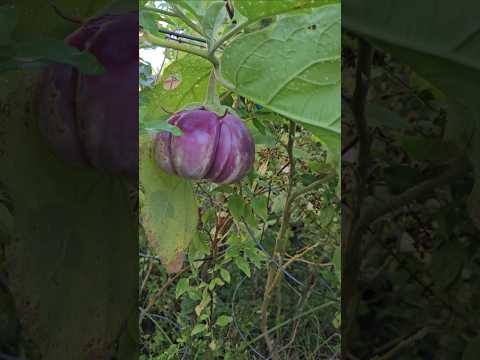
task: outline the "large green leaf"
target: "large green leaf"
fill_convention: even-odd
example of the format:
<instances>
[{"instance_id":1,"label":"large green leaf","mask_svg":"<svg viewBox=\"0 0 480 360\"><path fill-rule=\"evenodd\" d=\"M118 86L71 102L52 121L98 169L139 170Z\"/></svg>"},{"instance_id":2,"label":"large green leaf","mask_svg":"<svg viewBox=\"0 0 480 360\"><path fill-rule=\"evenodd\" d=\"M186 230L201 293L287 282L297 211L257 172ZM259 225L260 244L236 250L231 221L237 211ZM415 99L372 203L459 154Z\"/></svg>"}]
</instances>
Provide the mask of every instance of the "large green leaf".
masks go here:
<instances>
[{"instance_id":1,"label":"large green leaf","mask_svg":"<svg viewBox=\"0 0 480 360\"><path fill-rule=\"evenodd\" d=\"M457 11L450 1L442 0L409 1L400 2L379 0L347 1L343 6L342 23L348 29L366 38L412 67L427 80L446 94L449 98L453 99L447 128L445 134L446 139L455 141L469 156L474 167L475 179L479 178L480 168L480 109L478 101L480 90L480 23L478 19L480 5L479 1L469 0L462 4L463 11ZM480 183L476 180L469 202L470 213L480 228ZM414 7L415 11L410 11Z\"/></svg>"},{"instance_id":2,"label":"large green leaf","mask_svg":"<svg viewBox=\"0 0 480 360\"><path fill-rule=\"evenodd\" d=\"M339 0L257 0L253 1L237 0L233 0L234 9L246 17L251 21L287 12L301 9L305 9L323 6L329 4L339 3Z\"/></svg>"},{"instance_id":3,"label":"large green leaf","mask_svg":"<svg viewBox=\"0 0 480 360\"><path fill-rule=\"evenodd\" d=\"M226 18L226 14L225 3L222 1L216 1L210 4L201 22L201 25L204 30L208 39L207 41L210 48L212 46L217 33L220 28L224 23Z\"/></svg>"},{"instance_id":4,"label":"large green leaf","mask_svg":"<svg viewBox=\"0 0 480 360\"><path fill-rule=\"evenodd\" d=\"M480 2L473 0L464 1L461 8L465 11L456 11L451 1L443 0L432 0L418 1L410 0L401 2L389 0L346 1L342 6L342 25L348 29L369 39L395 56L402 61L414 67L416 71L441 90L463 104L478 104L478 95L480 87L480 22L478 18L480 11Z\"/></svg>"},{"instance_id":5,"label":"large green leaf","mask_svg":"<svg viewBox=\"0 0 480 360\"><path fill-rule=\"evenodd\" d=\"M212 66L208 61L193 55L186 55L170 64L165 70L160 81L156 84L154 88L146 89L142 92L145 97L145 101L143 110L146 124L154 120L165 111L173 113L181 109L186 105L191 103L202 102L205 98L208 85L208 80Z\"/></svg>"},{"instance_id":6,"label":"large green leaf","mask_svg":"<svg viewBox=\"0 0 480 360\"><path fill-rule=\"evenodd\" d=\"M340 5L329 5L313 10L311 14L286 16L279 20L273 25L263 30L241 36L226 47L221 60L221 72L225 86L278 113L297 121L312 125L334 134L340 134Z\"/></svg>"},{"instance_id":7,"label":"large green leaf","mask_svg":"<svg viewBox=\"0 0 480 360\"><path fill-rule=\"evenodd\" d=\"M184 252L195 235L196 231L198 212L195 196L190 182L168 174L159 168L153 156L153 135L142 135L140 149L140 178L144 201L141 211L141 221L150 245L162 262L168 272L175 272L181 269L184 259Z\"/></svg>"},{"instance_id":8,"label":"large green leaf","mask_svg":"<svg viewBox=\"0 0 480 360\"><path fill-rule=\"evenodd\" d=\"M174 4L187 11L201 24L205 21L205 18L212 14L213 8L218 9L214 11L217 13L220 7L225 7L225 3L224 0L169 0L170 3Z\"/></svg>"}]
</instances>

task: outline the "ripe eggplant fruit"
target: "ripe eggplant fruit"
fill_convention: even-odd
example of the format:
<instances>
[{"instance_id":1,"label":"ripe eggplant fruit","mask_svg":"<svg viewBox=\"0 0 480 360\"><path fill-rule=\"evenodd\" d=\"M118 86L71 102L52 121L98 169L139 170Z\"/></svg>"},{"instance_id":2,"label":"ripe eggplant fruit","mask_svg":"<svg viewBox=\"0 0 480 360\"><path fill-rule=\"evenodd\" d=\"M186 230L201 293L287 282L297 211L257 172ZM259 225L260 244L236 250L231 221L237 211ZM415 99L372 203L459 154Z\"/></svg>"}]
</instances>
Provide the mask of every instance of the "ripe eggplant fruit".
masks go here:
<instances>
[{"instance_id":1,"label":"ripe eggplant fruit","mask_svg":"<svg viewBox=\"0 0 480 360\"><path fill-rule=\"evenodd\" d=\"M156 134L154 147L155 151L155 158L160 168L171 174L190 179L207 179L219 184L228 184L238 182L250 171L254 162L255 154L255 144L250 132L241 120L228 112L225 116L219 116L214 112L209 111L204 108L177 112L167 122L177 127L184 133L180 136L175 136L169 132L160 132Z\"/></svg>"},{"instance_id":2,"label":"ripe eggplant fruit","mask_svg":"<svg viewBox=\"0 0 480 360\"><path fill-rule=\"evenodd\" d=\"M38 103L39 127L44 138L54 153L66 161L90 167L108 173L133 177L138 177L138 11L116 15L107 15L88 21L65 39L66 43L80 50L92 53L106 70L102 75L89 75L81 73L73 66L62 64L53 64L46 68L42 75Z\"/></svg>"}]
</instances>

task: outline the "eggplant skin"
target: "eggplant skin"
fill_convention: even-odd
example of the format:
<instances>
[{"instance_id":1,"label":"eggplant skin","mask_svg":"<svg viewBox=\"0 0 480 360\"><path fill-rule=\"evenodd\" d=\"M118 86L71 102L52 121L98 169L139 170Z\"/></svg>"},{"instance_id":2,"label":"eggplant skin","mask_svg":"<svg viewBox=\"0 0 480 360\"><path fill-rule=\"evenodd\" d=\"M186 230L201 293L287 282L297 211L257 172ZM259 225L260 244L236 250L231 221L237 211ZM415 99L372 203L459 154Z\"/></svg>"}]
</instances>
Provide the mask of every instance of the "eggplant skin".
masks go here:
<instances>
[{"instance_id":1,"label":"eggplant skin","mask_svg":"<svg viewBox=\"0 0 480 360\"><path fill-rule=\"evenodd\" d=\"M73 66L62 64L53 64L45 68L41 76L37 107L40 132L54 154L68 162L88 167L111 174L128 176L134 178L138 177L138 15L137 11L116 15L107 15L88 21L65 39L66 43L80 50L92 53L105 68L105 72L100 75L88 75L81 73Z\"/></svg>"},{"instance_id":2,"label":"eggplant skin","mask_svg":"<svg viewBox=\"0 0 480 360\"><path fill-rule=\"evenodd\" d=\"M167 121L182 130L183 135L175 136L168 132L160 132L156 134L154 147L156 161L160 168L171 174L190 179L206 179L219 184L229 184L239 182L246 176L253 166L255 157L255 144L251 133L241 120L235 116L230 114L220 116L203 108L178 112Z\"/></svg>"}]
</instances>

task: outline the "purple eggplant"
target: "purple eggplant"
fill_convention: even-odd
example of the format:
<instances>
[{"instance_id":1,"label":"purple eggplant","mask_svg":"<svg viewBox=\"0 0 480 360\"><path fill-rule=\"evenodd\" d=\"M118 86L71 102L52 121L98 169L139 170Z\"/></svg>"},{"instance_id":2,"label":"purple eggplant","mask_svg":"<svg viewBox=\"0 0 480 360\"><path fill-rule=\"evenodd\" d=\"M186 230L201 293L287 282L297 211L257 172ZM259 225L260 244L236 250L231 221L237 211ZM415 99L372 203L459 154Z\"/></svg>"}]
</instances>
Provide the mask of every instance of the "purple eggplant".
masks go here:
<instances>
[{"instance_id":1,"label":"purple eggplant","mask_svg":"<svg viewBox=\"0 0 480 360\"><path fill-rule=\"evenodd\" d=\"M41 79L39 101L39 127L46 141L55 154L67 161L97 169L109 173L136 177L138 173L138 11L125 14L103 16L87 22L65 39L66 43L80 50L92 53L106 70L102 75L88 75L80 73L76 68L63 64L54 64L45 69Z\"/></svg>"},{"instance_id":2,"label":"purple eggplant","mask_svg":"<svg viewBox=\"0 0 480 360\"><path fill-rule=\"evenodd\" d=\"M156 135L155 142L155 158L160 168L171 174L190 179L208 179L219 184L228 184L240 181L251 170L255 156L255 146L254 141L249 131L241 120L235 116L230 114L220 116L203 108L178 112L167 121L184 132L182 136L175 136L168 132L161 132Z\"/></svg>"}]
</instances>

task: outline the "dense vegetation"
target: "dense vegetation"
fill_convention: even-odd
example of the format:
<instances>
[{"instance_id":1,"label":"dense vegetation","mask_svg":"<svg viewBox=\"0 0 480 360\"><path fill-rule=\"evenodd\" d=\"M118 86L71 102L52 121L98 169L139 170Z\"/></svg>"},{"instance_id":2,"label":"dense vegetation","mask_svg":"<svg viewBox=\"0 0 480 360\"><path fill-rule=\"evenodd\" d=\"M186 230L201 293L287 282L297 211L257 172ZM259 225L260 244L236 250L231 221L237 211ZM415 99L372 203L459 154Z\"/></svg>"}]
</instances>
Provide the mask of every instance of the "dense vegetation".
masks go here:
<instances>
[{"instance_id":1,"label":"dense vegetation","mask_svg":"<svg viewBox=\"0 0 480 360\"><path fill-rule=\"evenodd\" d=\"M241 182L229 185L217 185L205 180L185 183L185 188L191 186L197 205L189 218L198 217L189 245L185 247L185 263L181 254L166 260L167 247L161 233L152 240L149 221L143 222L141 254L140 293L141 354L143 359L331 359L340 356L340 217L337 169L339 136L326 124L330 112L317 110L329 99L323 97L303 108L297 106L301 100L295 98L302 90L307 98L314 96L317 89L302 86L284 96L284 103L264 91L273 85L260 84L271 78L272 84L278 81L275 76L285 76L288 84L288 74L274 74L267 68L283 66L279 59L272 58L261 68L253 68L229 88L223 76L229 76L228 70L247 60L229 58L226 54L240 50L246 53L256 46L260 55L261 36L273 36L266 42L272 51L283 51L273 39L275 29L299 26L298 39L287 46L308 46L291 55L291 64L298 72L302 56L312 56L308 43L301 43L319 26L318 19L333 13L334 6L306 8L301 13L289 12L294 2L260 2L243 7L241 2L228 2L234 8L226 9L223 1L197 2L185 1L143 3L143 48L165 47L165 61L158 75L144 59L140 63L142 124L143 137L161 130L176 133L162 122L188 104L212 99L211 92L207 94L208 76L213 66L218 84L216 90L220 105L239 116L253 135L256 147L254 168ZM248 26L232 35L232 41L220 42L214 58L194 56L225 36L236 24L245 22L244 16L253 17ZM318 73L312 72L312 84L327 71L335 88L340 73L319 62ZM141 209L147 217L154 210L147 198L155 193L151 190L141 196ZM213 34L208 26L217 12L216 27ZM249 33L255 41L249 45L244 41ZM253 76L259 81L250 87L248 78ZM182 206L172 200L172 209ZM337 43L332 42L332 52L340 39L338 31ZM292 112L292 119L280 114ZM217 67L217 62L221 63L222 77ZM231 20L227 10L236 14ZM310 115L308 106L316 107ZM288 111L282 108L290 102ZM274 6L262 8L267 3Z\"/></svg>"},{"instance_id":2,"label":"dense vegetation","mask_svg":"<svg viewBox=\"0 0 480 360\"><path fill-rule=\"evenodd\" d=\"M446 3L436 2L435 16L423 33L423 19L432 18L432 2L413 11L397 3L387 9L382 1L373 0L364 3L350 2L343 7L342 21L347 31L343 34L342 123L342 196L343 264L342 303L344 354L346 359L477 359L479 352L479 298L480 256L478 210L478 102L471 94L478 93L478 55L469 50L475 41L472 37L461 40L463 32L477 22L473 17L457 17ZM458 24L446 32L442 30L445 22Z\"/></svg>"}]
</instances>

